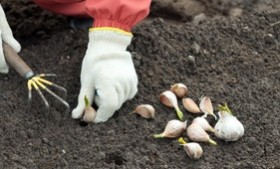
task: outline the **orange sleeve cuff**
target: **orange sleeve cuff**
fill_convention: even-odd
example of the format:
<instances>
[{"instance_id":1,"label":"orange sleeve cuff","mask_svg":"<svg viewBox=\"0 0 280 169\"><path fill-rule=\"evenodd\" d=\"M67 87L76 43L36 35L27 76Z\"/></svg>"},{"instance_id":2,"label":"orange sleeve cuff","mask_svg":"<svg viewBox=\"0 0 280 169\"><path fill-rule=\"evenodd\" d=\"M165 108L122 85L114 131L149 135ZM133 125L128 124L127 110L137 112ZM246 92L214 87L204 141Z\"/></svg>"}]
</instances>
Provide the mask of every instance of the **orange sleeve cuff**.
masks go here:
<instances>
[{"instance_id":1,"label":"orange sleeve cuff","mask_svg":"<svg viewBox=\"0 0 280 169\"><path fill-rule=\"evenodd\" d=\"M94 23L93 27L112 27L122 29L126 31L131 31L132 27L145 18L146 18L149 13L150 9L151 0L87 0L86 5L86 10L88 14L94 18Z\"/></svg>"}]
</instances>

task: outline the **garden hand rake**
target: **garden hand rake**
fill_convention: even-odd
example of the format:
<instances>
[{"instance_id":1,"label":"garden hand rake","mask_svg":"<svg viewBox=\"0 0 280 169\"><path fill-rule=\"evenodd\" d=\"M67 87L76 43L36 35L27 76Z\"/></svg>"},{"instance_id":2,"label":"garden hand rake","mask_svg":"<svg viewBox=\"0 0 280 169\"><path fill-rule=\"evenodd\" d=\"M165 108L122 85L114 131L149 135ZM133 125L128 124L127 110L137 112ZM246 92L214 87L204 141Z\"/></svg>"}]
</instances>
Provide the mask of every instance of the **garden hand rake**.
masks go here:
<instances>
[{"instance_id":1,"label":"garden hand rake","mask_svg":"<svg viewBox=\"0 0 280 169\"><path fill-rule=\"evenodd\" d=\"M28 104L29 106L32 98L32 89L35 89L43 101L47 110L49 110L49 104L47 100L43 94L41 90L45 91L51 95L57 100L63 104L66 108L66 110L67 114L70 110L70 107L68 103L62 98L48 88L47 86L50 86L62 91L66 94L67 94L67 90L65 88L50 81L45 79L45 77L53 76L57 76L54 74L35 74L22 58L16 53L12 47L7 44L3 42L3 48L4 54L6 61L10 67L14 68L16 72L17 72L23 77L27 80L28 94Z\"/></svg>"}]
</instances>

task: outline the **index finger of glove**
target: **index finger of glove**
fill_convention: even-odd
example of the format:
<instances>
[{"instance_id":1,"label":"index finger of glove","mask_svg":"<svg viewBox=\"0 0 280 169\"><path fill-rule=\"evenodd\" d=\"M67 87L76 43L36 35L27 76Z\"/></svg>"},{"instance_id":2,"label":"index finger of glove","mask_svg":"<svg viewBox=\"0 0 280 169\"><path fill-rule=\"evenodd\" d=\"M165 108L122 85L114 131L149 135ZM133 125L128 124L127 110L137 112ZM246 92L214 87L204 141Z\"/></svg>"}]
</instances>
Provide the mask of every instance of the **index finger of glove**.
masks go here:
<instances>
[{"instance_id":1,"label":"index finger of glove","mask_svg":"<svg viewBox=\"0 0 280 169\"><path fill-rule=\"evenodd\" d=\"M98 108L96 117L95 122L104 122L108 120L115 112L119 107L118 95L116 90L114 87L110 86L111 87L105 87L97 88L97 95L95 96L96 100L97 98L99 103L99 108Z\"/></svg>"}]
</instances>

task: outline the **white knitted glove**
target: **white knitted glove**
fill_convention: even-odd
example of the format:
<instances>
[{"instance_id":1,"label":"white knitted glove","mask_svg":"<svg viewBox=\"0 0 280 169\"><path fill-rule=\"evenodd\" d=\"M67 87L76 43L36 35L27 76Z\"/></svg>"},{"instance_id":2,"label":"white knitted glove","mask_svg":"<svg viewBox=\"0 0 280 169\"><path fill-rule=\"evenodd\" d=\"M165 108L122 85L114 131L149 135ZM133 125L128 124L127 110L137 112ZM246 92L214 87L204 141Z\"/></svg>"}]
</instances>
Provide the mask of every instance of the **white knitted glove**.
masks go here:
<instances>
[{"instance_id":1,"label":"white knitted glove","mask_svg":"<svg viewBox=\"0 0 280 169\"><path fill-rule=\"evenodd\" d=\"M77 107L72 112L72 118L76 119L82 116L85 106L84 98L85 94L89 99L91 105L93 100L94 100L98 107L97 114L95 121L97 123L106 121L113 115L115 111L119 109L125 101L134 97L137 92L138 79L135 70L130 52L126 51L127 46L131 43L132 34L123 31L118 29L94 28L89 34L89 42L87 51L82 64L81 79L81 87Z\"/></svg>"},{"instance_id":2,"label":"white knitted glove","mask_svg":"<svg viewBox=\"0 0 280 169\"><path fill-rule=\"evenodd\" d=\"M19 43L14 39L13 34L10 28L6 18L5 13L0 3L0 73L8 73L9 69L7 63L6 63L3 51L2 41L3 41L9 45L18 53L21 49L21 47Z\"/></svg>"}]
</instances>

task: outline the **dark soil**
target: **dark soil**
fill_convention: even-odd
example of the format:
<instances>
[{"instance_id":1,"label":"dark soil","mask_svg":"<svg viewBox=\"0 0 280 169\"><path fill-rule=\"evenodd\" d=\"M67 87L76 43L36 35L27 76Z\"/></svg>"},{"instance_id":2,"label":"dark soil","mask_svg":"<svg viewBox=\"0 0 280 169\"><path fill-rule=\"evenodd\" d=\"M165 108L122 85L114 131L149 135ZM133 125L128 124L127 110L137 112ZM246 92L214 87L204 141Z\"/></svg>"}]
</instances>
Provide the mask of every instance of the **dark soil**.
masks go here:
<instances>
[{"instance_id":1,"label":"dark soil","mask_svg":"<svg viewBox=\"0 0 280 169\"><path fill-rule=\"evenodd\" d=\"M170 1L154 1L150 18L148 22L144 22L133 30L134 38L129 48L133 55L135 64L139 79L139 92L133 100L126 102L120 110L106 123L85 125L71 118L69 113L61 117L64 108L60 104L51 102L52 108L49 115L46 119L43 104L35 93L31 110L26 110L27 96L26 81L12 70L6 75L0 75L0 105L1 109L0 124L0 168L7 169L48 169L67 168L71 169L102 168L119 168L138 169L171 168L210 169L214 168L263 169L279 169L280 145L279 122L280 82L280 24L273 24L280 21L280 7L278 1L255 0L249 1L233 0L205 1L201 0L195 2L200 3L202 11L194 12L190 15L180 13L181 10L169 5L170 9L165 6ZM86 31L79 31L71 29L68 25L67 18L55 15L41 9L30 1L24 0L9 0L2 3L15 35L22 45L21 57L37 72L56 73L59 77L51 79L68 89L68 100L71 108L75 108L80 85L79 74L88 39ZM167 89L175 82L182 82L190 88L189 96L197 101L202 94L210 96L215 106L226 101L238 118L245 125L245 136L237 142L229 143L219 140L212 135L210 136L219 143L217 147L201 143L204 153L203 158L197 161L190 160L180 145L174 139L153 139L151 135L162 131L168 120L176 118L175 112L159 103L159 94ZM144 103L149 103L156 107L157 115L154 120L146 120L134 114L128 115L137 105ZM193 22L194 18L202 12L207 16L199 22ZM185 119L192 120L195 116L184 111ZM242 10L242 14L229 14L231 9ZM195 56L195 63L188 60L189 55ZM210 116L209 120L213 126L214 121ZM170 14L167 18L166 13Z\"/></svg>"}]
</instances>

